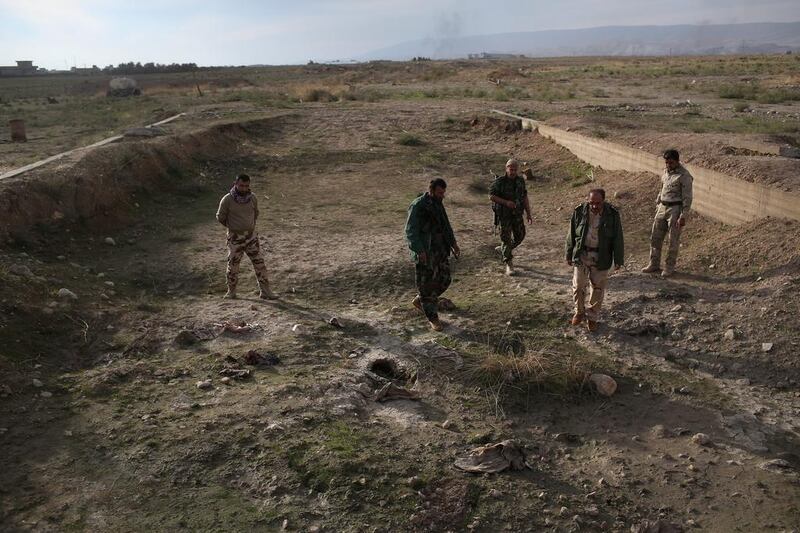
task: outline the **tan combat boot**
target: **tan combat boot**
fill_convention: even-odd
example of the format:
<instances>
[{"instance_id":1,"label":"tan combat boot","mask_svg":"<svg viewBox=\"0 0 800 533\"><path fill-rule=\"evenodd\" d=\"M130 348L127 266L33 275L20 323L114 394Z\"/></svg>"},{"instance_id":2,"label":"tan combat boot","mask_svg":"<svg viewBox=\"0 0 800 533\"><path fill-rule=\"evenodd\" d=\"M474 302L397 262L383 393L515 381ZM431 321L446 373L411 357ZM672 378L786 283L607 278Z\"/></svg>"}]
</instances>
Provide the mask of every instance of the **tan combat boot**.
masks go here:
<instances>
[{"instance_id":1,"label":"tan combat boot","mask_svg":"<svg viewBox=\"0 0 800 533\"><path fill-rule=\"evenodd\" d=\"M269 287L268 287L261 289L259 294L259 298L263 299L272 300L277 299L277 296L273 293Z\"/></svg>"},{"instance_id":2,"label":"tan combat boot","mask_svg":"<svg viewBox=\"0 0 800 533\"><path fill-rule=\"evenodd\" d=\"M429 321L431 329L434 331L440 332L444 329L444 325L442 321L437 318Z\"/></svg>"},{"instance_id":3,"label":"tan combat boot","mask_svg":"<svg viewBox=\"0 0 800 533\"><path fill-rule=\"evenodd\" d=\"M412 301L412 305L419 311L424 313L423 307L421 302L421 298L418 294Z\"/></svg>"},{"instance_id":4,"label":"tan combat boot","mask_svg":"<svg viewBox=\"0 0 800 533\"><path fill-rule=\"evenodd\" d=\"M591 332L595 332L598 328L598 322L593 320L588 320L587 323L588 331Z\"/></svg>"},{"instance_id":5,"label":"tan combat boot","mask_svg":"<svg viewBox=\"0 0 800 533\"><path fill-rule=\"evenodd\" d=\"M584 319L584 315L576 312L570 321L571 326L577 326L582 323Z\"/></svg>"},{"instance_id":6,"label":"tan combat boot","mask_svg":"<svg viewBox=\"0 0 800 533\"><path fill-rule=\"evenodd\" d=\"M513 276L514 274L514 270L512 262L509 261L505 266L505 274L508 276Z\"/></svg>"},{"instance_id":7,"label":"tan combat boot","mask_svg":"<svg viewBox=\"0 0 800 533\"><path fill-rule=\"evenodd\" d=\"M651 261L646 267L642 268L642 272L645 273L653 273L658 271L661 270L660 265L657 264Z\"/></svg>"}]
</instances>

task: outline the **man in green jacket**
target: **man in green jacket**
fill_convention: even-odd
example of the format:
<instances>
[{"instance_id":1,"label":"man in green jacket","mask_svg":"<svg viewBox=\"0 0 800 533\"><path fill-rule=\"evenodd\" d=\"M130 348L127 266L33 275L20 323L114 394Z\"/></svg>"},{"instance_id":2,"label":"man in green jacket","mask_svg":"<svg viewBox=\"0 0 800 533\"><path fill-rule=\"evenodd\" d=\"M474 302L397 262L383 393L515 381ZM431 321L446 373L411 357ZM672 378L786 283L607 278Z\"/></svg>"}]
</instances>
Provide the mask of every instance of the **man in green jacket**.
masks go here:
<instances>
[{"instance_id":1,"label":"man in green jacket","mask_svg":"<svg viewBox=\"0 0 800 533\"><path fill-rule=\"evenodd\" d=\"M523 212L525 213L528 225L532 223L531 211L524 178L518 175L519 163L511 158L506 164L504 175L497 177L491 186L489 196L496 214L496 221L499 222L501 242L500 251L502 255L507 276L513 275L513 257L512 250L521 244L526 234L525 224L523 220Z\"/></svg>"},{"instance_id":2,"label":"man in green jacket","mask_svg":"<svg viewBox=\"0 0 800 533\"><path fill-rule=\"evenodd\" d=\"M624 246L623 231L619 212L610 204L605 202L605 191L601 189L592 189L589 193L587 202L580 205L574 210L566 240L565 253L567 264L573 267L573 297L576 311L570 322L576 327L586 318L589 331L595 331L608 280L608 274L613 262L617 271L624 263ZM585 305L587 285L590 286L589 299L589 307Z\"/></svg>"},{"instance_id":3,"label":"man in green jacket","mask_svg":"<svg viewBox=\"0 0 800 533\"><path fill-rule=\"evenodd\" d=\"M416 266L416 285L419 293L412 302L414 306L423 311L433 330L440 331L444 328L438 316L438 300L451 283L449 260L451 250L457 259L461 253L457 243L443 203L447 185L442 178L431 180L428 192L418 197L410 204L405 230L406 239Z\"/></svg>"}]
</instances>

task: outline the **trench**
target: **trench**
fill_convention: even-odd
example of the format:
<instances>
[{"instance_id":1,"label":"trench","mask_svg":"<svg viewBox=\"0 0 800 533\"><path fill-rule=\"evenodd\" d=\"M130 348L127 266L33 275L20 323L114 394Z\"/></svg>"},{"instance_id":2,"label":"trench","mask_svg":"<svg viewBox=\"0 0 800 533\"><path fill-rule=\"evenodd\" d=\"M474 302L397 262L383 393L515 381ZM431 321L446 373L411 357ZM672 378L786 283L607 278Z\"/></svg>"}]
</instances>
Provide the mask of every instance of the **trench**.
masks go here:
<instances>
[{"instance_id":1,"label":"trench","mask_svg":"<svg viewBox=\"0 0 800 533\"><path fill-rule=\"evenodd\" d=\"M174 191L188 183L198 182L205 167L216 161L246 156L247 140L257 137L262 142L274 137L285 115L248 121L218 124L208 128L177 135L102 145L88 151L74 163L60 167L36 168L25 173L4 179L0 185L0 210L4 215L0 221L0 242L28 238L36 228L56 228L77 223L88 230L118 226L128 220L138 207L137 198Z\"/></svg>"},{"instance_id":2,"label":"trench","mask_svg":"<svg viewBox=\"0 0 800 533\"><path fill-rule=\"evenodd\" d=\"M699 213L720 222L735 225L767 217L800 220L800 195L778 190L695 165L685 164L694 179L693 188L694 195L693 208ZM664 166L661 158L646 151L632 148L608 141L592 138L547 125L542 122L492 109L492 112L521 121L523 129L536 131L543 136L566 148L578 158L594 166L609 170L621 170L631 172L647 172L660 175Z\"/></svg>"}]
</instances>

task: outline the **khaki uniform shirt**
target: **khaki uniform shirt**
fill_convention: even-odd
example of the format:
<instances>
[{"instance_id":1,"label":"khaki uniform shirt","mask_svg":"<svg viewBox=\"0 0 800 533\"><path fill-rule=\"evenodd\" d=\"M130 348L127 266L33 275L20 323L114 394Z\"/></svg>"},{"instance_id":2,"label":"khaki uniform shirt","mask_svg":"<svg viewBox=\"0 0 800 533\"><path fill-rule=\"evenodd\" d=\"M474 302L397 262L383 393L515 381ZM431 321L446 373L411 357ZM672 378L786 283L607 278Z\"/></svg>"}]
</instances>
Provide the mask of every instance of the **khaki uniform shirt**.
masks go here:
<instances>
[{"instance_id":1,"label":"khaki uniform shirt","mask_svg":"<svg viewBox=\"0 0 800 533\"><path fill-rule=\"evenodd\" d=\"M693 199L692 188L693 176L681 165L672 171L665 170L661 177L662 183L662 187L657 199L657 203L666 202L682 202L682 214L685 215L689 212Z\"/></svg>"},{"instance_id":2,"label":"khaki uniform shirt","mask_svg":"<svg viewBox=\"0 0 800 533\"><path fill-rule=\"evenodd\" d=\"M216 216L217 220L228 228L229 233L240 234L253 232L255 229L255 223L259 213L256 197L253 193L249 202L242 204L235 202L229 192L221 200Z\"/></svg>"}]
</instances>

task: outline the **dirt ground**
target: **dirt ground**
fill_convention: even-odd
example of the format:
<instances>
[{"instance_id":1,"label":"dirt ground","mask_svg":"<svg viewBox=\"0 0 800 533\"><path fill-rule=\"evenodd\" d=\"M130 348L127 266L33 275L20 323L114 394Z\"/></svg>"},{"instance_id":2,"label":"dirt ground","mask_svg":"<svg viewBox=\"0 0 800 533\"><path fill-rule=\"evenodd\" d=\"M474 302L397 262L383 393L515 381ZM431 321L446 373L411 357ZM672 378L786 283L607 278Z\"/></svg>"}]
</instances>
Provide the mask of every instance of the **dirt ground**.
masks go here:
<instances>
[{"instance_id":1,"label":"dirt ground","mask_svg":"<svg viewBox=\"0 0 800 533\"><path fill-rule=\"evenodd\" d=\"M733 228L694 215L684 233L678 275L668 280L642 273L657 188L656 176L592 170L565 150L530 132L509 131L478 98L300 103L289 108L249 109L243 101L197 108L165 138L129 141L14 181L12 198L36 197L40 222L13 233L0 253L0 439L4 466L0 474L0 523L6 531L232 531L639 531L661 521L689 531L790 531L800 528L800 373L797 290L800 285L800 223L768 219ZM622 214L626 240L626 267L612 276L601 328L595 334L566 325L571 313L570 269L563 262L563 241L571 211L593 186L602 186ZM455 303L442 333L433 333L412 306L413 273L402 231L408 204L436 176L449 181L446 205L463 253L446 296ZM244 260L239 300L224 300L225 230L212 218L219 200L238 171L250 172L262 212L258 224L277 301L259 301L251 266ZM535 176L528 184L535 216L516 258L517 276L503 276L486 193L491 177L511 155L525 161ZM478 476L454 469L454 461L477 446L513 438L525 452L528 468ZM414 389L420 399L378 402L373 395L388 382ZM591 371L611 375L619 385L615 395L603 398L582 378ZM250 349L279 361L254 367L243 360ZM220 331L225 321L251 324L249 332ZM521 361L539 362L541 371L523 370ZM93 190L90 208L76 200ZM43 192L38 182L60 184ZM64 287L78 297L57 296Z\"/></svg>"}]
</instances>

